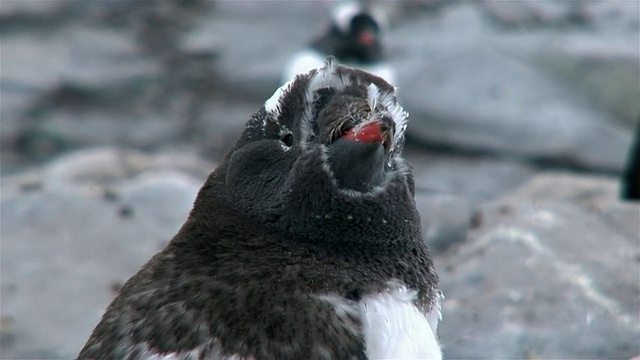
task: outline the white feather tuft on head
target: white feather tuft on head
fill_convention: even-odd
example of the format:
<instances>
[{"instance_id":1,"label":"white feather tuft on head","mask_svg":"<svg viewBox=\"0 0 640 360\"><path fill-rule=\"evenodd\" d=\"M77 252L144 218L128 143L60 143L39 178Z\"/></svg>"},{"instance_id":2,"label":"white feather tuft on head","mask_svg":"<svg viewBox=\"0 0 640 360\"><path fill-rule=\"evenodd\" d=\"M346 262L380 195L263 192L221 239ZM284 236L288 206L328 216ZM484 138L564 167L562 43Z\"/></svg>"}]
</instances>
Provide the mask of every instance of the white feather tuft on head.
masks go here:
<instances>
[{"instance_id":1,"label":"white feather tuft on head","mask_svg":"<svg viewBox=\"0 0 640 360\"><path fill-rule=\"evenodd\" d=\"M352 84L354 78L343 76L343 72L339 69L339 63L335 57L330 56L325 59L324 66L311 70L306 74L296 76L280 87L274 93L264 104L265 109L272 119L277 119L280 114L283 98L289 94L292 86L299 76L309 76L305 97L306 109L301 116L303 145L312 135L313 123L315 117L313 104L316 99L316 91L325 88L332 88L339 91ZM400 144L406 130L408 114L398 103L395 94L395 90L382 90L371 82L367 87L367 100L372 111L377 112L381 106L384 112L395 122L394 144Z\"/></svg>"},{"instance_id":2,"label":"white feather tuft on head","mask_svg":"<svg viewBox=\"0 0 640 360\"><path fill-rule=\"evenodd\" d=\"M295 80L295 76L293 78L277 89L270 98L265 101L264 105L266 112L278 115L280 108L280 100L290 89Z\"/></svg>"}]
</instances>

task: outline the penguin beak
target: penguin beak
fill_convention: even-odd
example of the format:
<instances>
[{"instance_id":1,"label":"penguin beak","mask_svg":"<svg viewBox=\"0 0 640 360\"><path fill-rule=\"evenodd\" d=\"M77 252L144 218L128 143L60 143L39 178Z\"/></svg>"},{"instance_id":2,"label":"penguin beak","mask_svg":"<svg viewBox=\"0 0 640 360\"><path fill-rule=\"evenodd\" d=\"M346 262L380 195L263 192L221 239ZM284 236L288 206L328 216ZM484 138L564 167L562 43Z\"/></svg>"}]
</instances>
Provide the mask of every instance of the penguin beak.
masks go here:
<instances>
[{"instance_id":1,"label":"penguin beak","mask_svg":"<svg viewBox=\"0 0 640 360\"><path fill-rule=\"evenodd\" d=\"M376 38L375 34L371 31L366 30L360 32L357 37L358 38L358 42L366 46L371 46L375 43Z\"/></svg>"},{"instance_id":2,"label":"penguin beak","mask_svg":"<svg viewBox=\"0 0 640 360\"><path fill-rule=\"evenodd\" d=\"M343 124L345 131L338 130L341 135L336 138L328 144L328 162L339 187L359 191L368 191L384 181L390 159L393 155L395 124L389 116L378 116L374 115L354 125L348 124ZM351 121L356 120L351 117Z\"/></svg>"},{"instance_id":3,"label":"penguin beak","mask_svg":"<svg viewBox=\"0 0 640 360\"><path fill-rule=\"evenodd\" d=\"M389 116L373 116L370 120L362 122L353 127L348 129L342 133L342 138L347 140L363 142L379 142L383 145L385 152L389 153L393 147L393 140L395 129L395 123Z\"/></svg>"}]
</instances>

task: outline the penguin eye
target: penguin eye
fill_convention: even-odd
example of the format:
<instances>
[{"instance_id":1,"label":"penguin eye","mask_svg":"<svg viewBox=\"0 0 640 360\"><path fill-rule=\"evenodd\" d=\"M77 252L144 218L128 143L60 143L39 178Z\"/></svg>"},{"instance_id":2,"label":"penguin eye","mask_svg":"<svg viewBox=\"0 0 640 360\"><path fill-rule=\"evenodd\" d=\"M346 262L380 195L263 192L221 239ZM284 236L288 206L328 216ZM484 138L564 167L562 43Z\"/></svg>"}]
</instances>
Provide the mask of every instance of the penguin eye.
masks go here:
<instances>
[{"instance_id":1,"label":"penguin eye","mask_svg":"<svg viewBox=\"0 0 640 360\"><path fill-rule=\"evenodd\" d=\"M287 133L283 135L280 140L288 147L290 147L294 144L293 143L294 138L292 133Z\"/></svg>"}]
</instances>

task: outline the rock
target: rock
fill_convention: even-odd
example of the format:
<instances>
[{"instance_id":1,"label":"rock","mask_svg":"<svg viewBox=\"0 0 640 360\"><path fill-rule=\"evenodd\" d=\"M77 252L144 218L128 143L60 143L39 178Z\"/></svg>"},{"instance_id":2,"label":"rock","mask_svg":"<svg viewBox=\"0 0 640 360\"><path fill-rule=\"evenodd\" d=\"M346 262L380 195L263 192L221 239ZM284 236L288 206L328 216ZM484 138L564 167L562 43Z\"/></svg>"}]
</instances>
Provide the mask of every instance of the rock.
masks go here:
<instances>
[{"instance_id":1,"label":"rock","mask_svg":"<svg viewBox=\"0 0 640 360\"><path fill-rule=\"evenodd\" d=\"M229 98L218 94L228 92L216 90L219 83L214 68L217 49L184 47L176 43L211 6L212 1L197 1L123 2L115 5L105 0L60 7L66 21L30 26L7 25L0 33L3 44L3 71L1 75L3 96L2 119L4 153L15 152L36 158L49 158L61 152L92 145L130 145L146 148L156 148L176 139L192 141L194 136L201 133L202 103L225 102ZM4 97L9 100L5 106Z\"/></svg>"},{"instance_id":2,"label":"rock","mask_svg":"<svg viewBox=\"0 0 640 360\"><path fill-rule=\"evenodd\" d=\"M3 178L1 207L2 229L1 293L2 307L2 356L9 358L74 358L114 295L114 291L175 234L186 218L196 194L204 180L202 172L212 170L214 166L192 156L175 154L153 155L109 149L98 149L69 155L58 160L42 170Z\"/></svg>"},{"instance_id":3,"label":"rock","mask_svg":"<svg viewBox=\"0 0 640 360\"><path fill-rule=\"evenodd\" d=\"M636 203L628 203L618 200L619 186L618 180L605 177L598 177L578 176L566 174L552 174L550 175L540 175L512 196L517 199L530 198L536 204L544 204L552 202L565 201L577 206L592 215L596 216L613 231L625 238L632 244L638 245L640 240L640 206ZM506 201L499 207L511 207Z\"/></svg>"},{"instance_id":4,"label":"rock","mask_svg":"<svg viewBox=\"0 0 640 360\"><path fill-rule=\"evenodd\" d=\"M516 27L547 26L559 26L582 25L590 20L590 18L585 10L583 5L579 2L547 1L543 2L526 0L524 1L497 3L492 1L482 1L483 8L489 17L498 24L504 26Z\"/></svg>"},{"instance_id":5,"label":"rock","mask_svg":"<svg viewBox=\"0 0 640 360\"><path fill-rule=\"evenodd\" d=\"M223 53L218 64L220 72L228 86L241 91L248 97L260 104L267 99L280 84L279 76L286 61L301 47L305 45L327 25L331 5L323 2L309 1L310 2L271 2L265 3L251 2L220 2L215 11L197 28L189 32L185 38L187 44L207 43L213 34L225 33L224 38L218 43ZM269 21L255 21L257 15ZM326 14L326 16L318 16L314 14Z\"/></svg>"},{"instance_id":6,"label":"rock","mask_svg":"<svg viewBox=\"0 0 640 360\"><path fill-rule=\"evenodd\" d=\"M107 119L92 114L87 118L100 122L101 127L118 128L109 124L121 118L122 108L130 92L160 75L160 67L140 54L131 36L109 30L71 23L65 27L44 34L25 32L11 33L2 37L3 49L2 59L3 69L1 74L3 97L3 105L1 123L3 130L2 141L11 144L14 149L22 147L37 153L43 140L65 149L74 145L91 144L94 139L82 140L85 134L73 132L87 129L87 122L79 121L78 116L86 115L87 109L108 105L110 115ZM90 132L92 137L104 135L101 131L95 131L95 121ZM10 101L5 109L4 100L5 95ZM62 119L54 119L58 113ZM61 124L57 120L62 120L62 127L58 129Z\"/></svg>"},{"instance_id":7,"label":"rock","mask_svg":"<svg viewBox=\"0 0 640 360\"><path fill-rule=\"evenodd\" d=\"M433 192L418 192L415 199L417 207L421 215L421 222L424 238L432 254L438 254L457 244L461 243L467 240L467 235L472 223L471 219L473 214L468 202L466 199L450 194Z\"/></svg>"},{"instance_id":8,"label":"rock","mask_svg":"<svg viewBox=\"0 0 640 360\"><path fill-rule=\"evenodd\" d=\"M579 5L591 20L590 26L582 31L574 30L567 32L560 32L554 29L549 29L530 34L526 37L520 36L503 37L504 43L503 50L511 49L512 56L520 53L519 58L529 60L533 64L557 77L563 82L582 93L595 105L604 109L631 126L638 122L638 99L640 95L640 89L637 85L640 75L638 54L640 50L640 15L638 2L612 1L614 2L583 2Z\"/></svg>"},{"instance_id":9,"label":"rock","mask_svg":"<svg viewBox=\"0 0 640 360\"><path fill-rule=\"evenodd\" d=\"M557 34L550 31L539 34L500 33L490 27L470 4L464 3L456 7L449 7L438 20L426 18L415 21L390 33L389 40L397 49L412 49L401 56L391 58L398 71L400 95L413 120L409 130L414 140L431 144L445 144L451 147L531 159L560 166L585 168L598 171L620 172L631 140L629 126L621 124L619 119L591 102L588 95L528 57ZM590 46L605 45L611 40L609 36L593 37ZM635 72L622 71L635 84L638 62L635 58ZM416 43L411 34L428 33L420 43ZM564 38L579 37L573 33Z\"/></svg>"},{"instance_id":10,"label":"rock","mask_svg":"<svg viewBox=\"0 0 640 360\"><path fill-rule=\"evenodd\" d=\"M41 92L54 89L66 83L91 89L98 89L129 80L159 76L160 69L140 53L133 38L129 34L82 24L71 23L48 34L42 34L26 32L12 33L3 36L3 82L8 83L7 88L30 89Z\"/></svg>"},{"instance_id":11,"label":"rock","mask_svg":"<svg viewBox=\"0 0 640 360\"><path fill-rule=\"evenodd\" d=\"M447 155L427 155L414 145L409 145L405 150L405 156L413 168L416 185L416 202L422 218L423 234L432 252L439 253L458 243L466 241L468 231L477 225L473 223L483 220L475 213L478 206L512 191L530 178L534 174L534 169L523 164L471 157L466 157Z\"/></svg>"},{"instance_id":12,"label":"rock","mask_svg":"<svg viewBox=\"0 0 640 360\"><path fill-rule=\"evenodd\" d=\"M172 171L179 171L195 178L204 180L215 167L213 163L205 161L189 153L171 152L148 154L139 151L109 147L97 147L74 152L64 156L42 168L23 172L16 175L5 177L2 186L3 198L22 195L22 189L25 184L38 183L44 186L52 186L57 189L68 188L74 190L106 186L149 172Z\"/></svg>"},{"instance_id":13,"label":"rock","mask_svg":"<svg viewBox=\"0 0 640 360\"><path fill-rule=\"evenodd\" d=\"M594 27L601 31L618 33L618 35L629 36L638 36L638 34L628 30L637 30L640 26L640 20L639 3L632 1L594 1L592 2L583 2L582 6L584 6L585 10L589 15Z\"/></svg>"},{"instance_id":14,"label":"rock","mask_svg":"<svg viewBox=\"0 0 640 360\"><path fill-rule=\"evenodd\" d=\"M636 313L640 302L640 285L637 277L640 270L639 229L640 208L635 204L625 204L616 200L617 186L615 179L552 173L538 176L514 193L483 206L483 224L471 234L469 241L437 259L436 263L447 300L443 304L444 321L440 324L439 335L447 358L630 358L639 353L640 322ZM623 230L618 226L623 220L627 222Z\"/></svg>"},{"instance_id":15,"label":"rock","mask_svg":"<svg viewBox=\"0 0 640 360\"><path fill-rule=\"evenodd\" d=\"M474 209L486 202L511 192L530 179L537 171L533 166L513 161L504 161L469 155L465 156L449 154L431 154L427 152L421 151L420 147L411 143L406 149L405 156L413 167L416 186L419 191L446 194L465 199L469 204L469 208ZM410 122L409 129L414 125Z\"/></svg>"},{"instance_id":16,"label":"rock","mask_svg":"<svg viewBox=\"0 0 640 360\"><path fill-rule=\"evenodd\" d=\"M614 116L625 125L625 129L631 128L637 121L638 112L637 100L640 96L640 90L635 81L639 78L638 61L637 55L640 48L623 44L619 40L606 43L597 43L590 39L575 37L571 39L560 40L553 44L547 43L545 47L537 50L530 58L552 74L556 75L574 89L578 89L599 108L605 110Z\"/></svg>"},{"instance_id":17,"label":"rock","mask_svg":"<svg viewBox=\"0 0 640 360\"><path fill-rule=\"evenodd\" d=\"M33 1L11 0L3 0L0 9L0 17L4 20L20 17L42 17L49 16L56 13L70 2L67 0L47 0Z\"/></svg>"}]
</instances>

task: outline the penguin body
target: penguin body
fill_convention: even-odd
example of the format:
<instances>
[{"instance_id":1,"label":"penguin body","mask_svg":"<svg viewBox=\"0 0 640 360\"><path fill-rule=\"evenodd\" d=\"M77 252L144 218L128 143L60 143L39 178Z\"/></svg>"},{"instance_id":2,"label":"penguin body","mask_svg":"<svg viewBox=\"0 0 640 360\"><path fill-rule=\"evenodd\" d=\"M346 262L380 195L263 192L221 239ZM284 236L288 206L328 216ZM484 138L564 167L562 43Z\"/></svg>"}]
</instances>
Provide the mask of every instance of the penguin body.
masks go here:
<instances>
[{"instance_id":1,"label":"penguin body","mask_svg":"<svg viewBox=\"0 0 640 360\"><path fill-rule=\"evenodd\" d=\"M305 73L312 69L317 68L322 66L327 55L312 48L305 48L294 54L285 67L283 74L283 79L288 79L292 78L296 75ZM386 61L382 60L372 63L366 63L350 62L344 63L353 66L354 66L387 80L390 84L395 84L396 80L396 73L392 66Z\"/></svg>"},{"instance_id":2,"label":"penguin body","mask_svg":"<svg viewBox=\"0 0 640 360\"><path fill-rule=\"evenodd\" d=\"M640 119L636 126L635 134L630 148L628 152L625 168L621 177L620 195L622 199L635 201L640 200Z\"/></svg>"},{"instance_id":3,"label":"penguin body","mask_svg":"<svg viewBox=\"0 0 640 360\"><path fill-rule=\"evenodd\" d=\"M347 65L359 68L384 79L391 84L395 84L396 78L395 71L385 58L382 35L388 25L384 14L363 7L355 3L343 3L332 12L332 21L328 30L309 45L294 54L285 67L282 76L283 82L288 80L299 74L304 74L313 69L321 67L324 63L324 59L328 56L334 56L341 62Z\"/></svg>"},{"instance_id":4,"label":"penguin body","mask_svg":"<svg viewBox=\"0 0 640 360\"><path fill-rule=\"evenodd\" d=\"M420 218L414 203L414 185L411 171L401 155L407 116L398 103L392 86L380 78L362 71L340 66L330 59L324 67L299 76L281 87L249 121L239 139L200 190L188 219L171 242L124 285L79 353L79 358L148 359L350 359L405 358L442 359L436 335L441 296L433 264L421 234Z\"/></svg>"}]
</instances>

